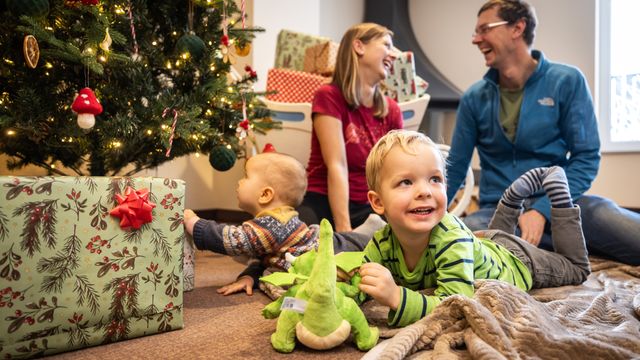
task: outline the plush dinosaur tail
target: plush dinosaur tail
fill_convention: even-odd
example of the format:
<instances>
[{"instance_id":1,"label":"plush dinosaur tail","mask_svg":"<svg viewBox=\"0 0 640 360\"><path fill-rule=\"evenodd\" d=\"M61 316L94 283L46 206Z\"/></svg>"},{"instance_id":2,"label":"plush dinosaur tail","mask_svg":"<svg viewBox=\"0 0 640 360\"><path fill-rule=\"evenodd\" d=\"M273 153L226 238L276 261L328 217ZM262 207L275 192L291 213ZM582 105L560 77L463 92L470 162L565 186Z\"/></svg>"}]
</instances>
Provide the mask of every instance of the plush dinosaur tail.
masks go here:
<instances>
[{"instance_id":1,"label":"plush dinosaur tail","mask_svg":"<svg viewBox=\"0 0 640 360\"><path fill-rule=\"evenodd\" d=\"M305 286L309 296L304 317L300 325L305 328L304 335L297 331L298 339L309 347L316 348L313 344L306 344L307 338L312 343L316 342L313 338L324 338L323 345L318 345L325 349L338 345L345 341L350 332L350 326L339 313L336 304L336 278L337 274L334 254L333 239L333 231L329 222L324 218L320 225L320 237L317 256L310 276Z\"/></svg>"}]
</instances>

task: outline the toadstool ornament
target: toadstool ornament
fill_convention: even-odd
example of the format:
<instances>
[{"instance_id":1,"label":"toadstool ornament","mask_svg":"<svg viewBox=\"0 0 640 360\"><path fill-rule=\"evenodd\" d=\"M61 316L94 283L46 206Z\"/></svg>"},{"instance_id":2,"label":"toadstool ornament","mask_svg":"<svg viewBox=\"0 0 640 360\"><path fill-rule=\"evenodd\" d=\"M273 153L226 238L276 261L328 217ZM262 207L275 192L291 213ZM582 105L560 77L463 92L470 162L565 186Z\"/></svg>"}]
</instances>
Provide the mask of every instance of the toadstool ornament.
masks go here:
<instances>
[{"instance_id":1,"label":"toadstool ornament","mask_svg":"<svg viewBox=\"0 0 640 360\"><path fill-rule=\"evenodd\" d=\"M91 129L95 124L95 115L102 113L103 109L92 90L87 87L82 89L81 89L78 95L72 105L72 110L78 114L78 119L77 121L80 128L85 129Z\"/></svg>"}]
</instances>

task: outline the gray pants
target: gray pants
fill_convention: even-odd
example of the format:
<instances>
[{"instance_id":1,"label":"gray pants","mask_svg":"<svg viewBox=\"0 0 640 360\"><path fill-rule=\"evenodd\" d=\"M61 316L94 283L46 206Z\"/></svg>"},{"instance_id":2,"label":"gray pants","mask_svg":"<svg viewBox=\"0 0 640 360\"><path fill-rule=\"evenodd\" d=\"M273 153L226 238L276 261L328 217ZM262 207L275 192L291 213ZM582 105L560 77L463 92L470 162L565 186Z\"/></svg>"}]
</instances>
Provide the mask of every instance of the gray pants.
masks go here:
<instances>
[{"instance_id":1,"label":"gray pants","mask_svg":"<svg viewBox=\"0 0 640 360\"><path fill-rule=\"evenodd\" d=\"M485 237L506 248L525 264L533 276L533 288L555 287L567 285L577 285L583 283L590 273L590 266L581 223L580 210L578 206L571 208L551 208L551 218L552 240L555 252L544 250L534 246L514 235L517 224L521 211L505 206L500 203L489 225L489 230L485 232Z\"/></svg>"},{"instance_id":2,"label":"gray pants","mask_svg":"<svg viewBox=\"0 0 640 360\"><path fill-rule=\"evenodd\" d=\"M334 243L334 253L338 253L348 251L363 251L366 246L372 237L367 235L351 231L352 232L336 232L333 237Z\"/></svg>"}]
</instances>

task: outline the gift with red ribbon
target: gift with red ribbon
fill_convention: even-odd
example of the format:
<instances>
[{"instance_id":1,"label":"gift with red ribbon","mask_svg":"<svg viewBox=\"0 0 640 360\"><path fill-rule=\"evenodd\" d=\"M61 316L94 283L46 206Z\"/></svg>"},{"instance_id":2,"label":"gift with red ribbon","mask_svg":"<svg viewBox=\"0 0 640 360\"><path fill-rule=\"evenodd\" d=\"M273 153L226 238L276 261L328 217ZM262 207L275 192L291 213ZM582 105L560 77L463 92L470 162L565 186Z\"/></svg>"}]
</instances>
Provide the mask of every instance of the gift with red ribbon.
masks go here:
<instances>
[{"instance_id":1,"label":"gift with red ribbon","mask_svg":"<svg viewBox=\"0 0 640 360\"><path fill-rule=\"evenodd\" d=\"M124 196L117 194L116 197L118 204L115 208L110 211L111 215L121 218L120 227L124 229L131 228L138 229L144 224L152 221L152 210L157 205L148 201L149 193L147 189L136 190L128 186L124 193Z\"/></svg>"}]
</instances>

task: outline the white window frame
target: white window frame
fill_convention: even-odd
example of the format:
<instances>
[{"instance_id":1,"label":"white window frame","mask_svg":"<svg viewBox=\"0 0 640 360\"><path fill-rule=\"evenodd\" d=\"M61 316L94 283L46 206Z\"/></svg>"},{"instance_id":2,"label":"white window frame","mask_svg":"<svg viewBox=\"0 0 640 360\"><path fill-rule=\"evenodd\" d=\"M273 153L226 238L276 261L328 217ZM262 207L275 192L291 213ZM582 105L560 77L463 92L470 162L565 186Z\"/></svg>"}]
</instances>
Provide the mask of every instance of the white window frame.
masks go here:
<instances>
[{"instance_id":1,"label":"white window frame","mask_svg":"<svg viewBox=\"0 0 640 360\"><path fill-rule=\"evenodd\" d=\"M610 70L611 62L610 58L611 46L610 36L611 26L611 0L597 0L598 10L596 30L596 37L598 53L596 61L597 64L596 69L598 86L597 87L596 99L598 108L599 129L602 152L640 152L640 141L627 141L629 142L611 141L610 136L611 123L610 114L611 114L610 79L611 75Z\"/></svg>"}]
</instances>

